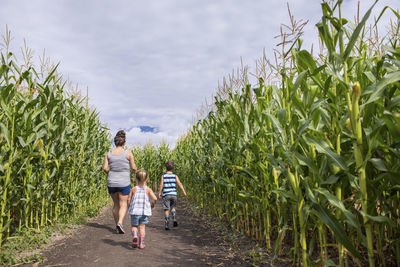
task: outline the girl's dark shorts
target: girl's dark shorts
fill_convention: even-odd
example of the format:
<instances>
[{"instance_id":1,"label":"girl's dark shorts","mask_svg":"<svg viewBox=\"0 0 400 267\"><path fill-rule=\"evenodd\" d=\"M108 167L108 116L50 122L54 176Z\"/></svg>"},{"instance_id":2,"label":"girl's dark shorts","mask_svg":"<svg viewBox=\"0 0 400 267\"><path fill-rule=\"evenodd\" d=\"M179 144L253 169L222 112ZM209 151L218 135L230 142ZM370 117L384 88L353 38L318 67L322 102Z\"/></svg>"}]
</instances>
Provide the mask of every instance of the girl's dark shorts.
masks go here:
<instances>
[{"instance_id":1,"label":"girl's dark shorts","mask_svg":"<svg viewBox=\"0 0 400 267\"><path fill-rule=\"evenodd\" d=\"M123 196L124 195L129 195L131 189L131 185L129 185L125 187L108 187L108 191L110 195L111 195L117 192L121 192Z\"/></svg>"}]
</instances>

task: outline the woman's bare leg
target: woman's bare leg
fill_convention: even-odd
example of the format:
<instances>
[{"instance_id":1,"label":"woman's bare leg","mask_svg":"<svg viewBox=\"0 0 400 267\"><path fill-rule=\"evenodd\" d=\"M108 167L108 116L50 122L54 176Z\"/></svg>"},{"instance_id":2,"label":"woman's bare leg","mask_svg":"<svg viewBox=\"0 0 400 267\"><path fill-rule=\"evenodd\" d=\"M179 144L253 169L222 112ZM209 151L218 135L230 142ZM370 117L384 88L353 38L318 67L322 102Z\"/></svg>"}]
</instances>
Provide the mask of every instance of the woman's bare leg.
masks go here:
<instances>
[{"instance_id":1,"label":"woman's bare leg","mask_svg":"<svg viewBox=\"0 0 400 267\"><path fill-rule=\"evenodd\" d=\"M119 206L118 221L116 221L122 225L123 223L124 218L127 212L127 207L128 195L122 195L122 193L120 192L118 192L119 196Z\"/></svg>"},{"instance_id":2,"label":"woman's bare leg","mask_svg":"<svg viewBox=\"0 0 400 267\"><path fill-rule=\"evenodd\" d=\"M119 199L119 192L117 192L112 194L111 193L111 197L113 201L113 216L116 224L118 223L119 219L120 202Z\"/></svg>"}]
</instances>

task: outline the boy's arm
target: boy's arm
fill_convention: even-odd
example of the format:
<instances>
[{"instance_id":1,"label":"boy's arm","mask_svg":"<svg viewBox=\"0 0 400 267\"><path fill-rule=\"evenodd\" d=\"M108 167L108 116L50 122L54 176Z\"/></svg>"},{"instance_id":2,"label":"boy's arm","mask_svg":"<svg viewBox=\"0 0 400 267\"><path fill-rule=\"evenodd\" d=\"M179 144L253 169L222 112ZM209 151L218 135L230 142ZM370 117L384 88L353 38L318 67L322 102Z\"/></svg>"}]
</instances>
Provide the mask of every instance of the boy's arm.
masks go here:
<instances>
[{"instance_id":1,"label":"boy's arm","mask_svg":"<svg viewBox=\"0 0 400 267\"><path fill-rule=\"evenodd\" d=\"M186 195L186 193L184 188L177 175L176 177L176 181L181 189L184 195L185 197Z\"/></svg>"},{"instance_id":2,"label":"boy's arm","mask_svg":"<svg viewBox=\"0 0 400 267\"><path fill-rule=\"evenodd\" d=\"M156 203L157 199L156 195L154 193L151 188L147 188L147 193L152 201L151 202L151 207L154 208Z\"/></svg>"},{"instance_id":3,"label":"boy's arm","mask_svg":"<svg viewBox=\"0 0 400 267\"><path fill-rule=\"evenodd\" d=\"M163 176L162 174L160 181L159 189L158 193L158 197L161 198L161 194L163 187Z\"/></svg>"}]
</instances>

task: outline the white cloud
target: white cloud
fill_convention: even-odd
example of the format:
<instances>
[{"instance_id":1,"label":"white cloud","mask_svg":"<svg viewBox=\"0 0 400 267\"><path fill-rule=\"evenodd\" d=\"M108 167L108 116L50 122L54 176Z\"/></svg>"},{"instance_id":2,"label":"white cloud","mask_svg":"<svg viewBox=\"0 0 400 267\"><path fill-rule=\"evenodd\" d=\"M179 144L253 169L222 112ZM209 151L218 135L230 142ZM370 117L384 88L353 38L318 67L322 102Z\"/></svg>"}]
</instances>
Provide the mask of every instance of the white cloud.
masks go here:
<instances>
[{"instance_id":1,"label":"white cloud","mask_svg":"<svg viewBox=\"0 0 400 267\"><path fill-rule=\"evenodd\" d=\"M268 57L273 58L272 50L278 41L274 37L279 33L280 23L288 23L286 1L290 4L292 13L296 19L310 20L305 30L305 47L309 48L312 42L316 43L316 30L314 26L321 18L320 1L294 0L285 1L277 0L255 0L251 1L235 0L163 0L141 1L116 0L111 2L94 0L79 1L67 0L54 1L48 0L23 0L17 1L5 0L0 11L0 31L7 23L14 36L13 46L16 53L26 37L29 46L36 51L36 55L40 55L45 48L48 56L57 62L61 61L60 70L74 82L78 83L84 88L89 87L90 102L100 112L102 120L115 132L120 128L129 128L147 125L159 128L159 133L139 133L134 131L128 135L142 144L149 138L153 138L153 143L158 143L163 137L172 144L191 122L192 116L205 100L210 98L215 91L218 81L240 65L240 58L254 70L254 61L260 57L264 47ZM348 0L343 3L343 14L351 20L356 12L357 0ZM395 8L400 8L400 1L380 1L374 11L375 15L380 13L383 7L389 4ZM361 3L360 14L364 14L374 0L366 0ZM387 21L390 16L386 15L382 20Z\"/></svg>"},{"instance_id":2,"label":"white cloud","mask_svg":"<svg viewBox=\"0 0 400 267\"><path fill-rule=\"evenodd\" d=\"M155 133L149 132L143 132L138 128L134 127L136 128L133 128L127 132L127 145L129 146L142 145L148 143L158 144L162 142L165 142L169 144L174 144L178 136L176 135L169 135L168 133L164 132L159 132Z\"/></svg>"}]
</instances>

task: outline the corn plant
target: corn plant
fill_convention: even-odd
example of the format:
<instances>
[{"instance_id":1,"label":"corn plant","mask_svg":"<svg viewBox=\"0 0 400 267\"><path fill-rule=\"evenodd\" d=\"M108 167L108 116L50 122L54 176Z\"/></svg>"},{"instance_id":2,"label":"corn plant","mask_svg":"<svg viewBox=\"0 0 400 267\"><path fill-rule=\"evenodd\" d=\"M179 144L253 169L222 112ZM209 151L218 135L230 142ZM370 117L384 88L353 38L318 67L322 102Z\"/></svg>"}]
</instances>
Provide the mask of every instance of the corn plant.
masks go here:
<instances>
[{"instance_id":1,"label":"corn plant","mask_svg":"<svg viewBox=\"0 0 400 267\"><path fill-rule=\"evenodd\" d=\"M19 65L13 53L8 50L9 32L6 32L6 50L1 52L0 77L0 198L0 246L9 236L26 228L41 228L47 225L69 217L79 210L90 205L100 197L106 197L105 181L100 174L100 168L104 153L108 150L109 138L108 130L100 123L98 113L85 105L84 99L76 98L65 90L65 84L57 73L57 66L52 67L49 72L43 71L39 72L31 65Z\"/></svg>"},{"instance_id":2,"label":"corn plant","mask_svg":"<svg viewBox=\"0 0 400 267\"><path fill-rule=\"evenodd\" d=\"M148 185L156 192L158 191L158 187L160 180L161 175L165 172L165 164L167 160L170 160L170 150L169 146L165 143L161 143L160 145L153 145L152 143L148 143L143 146L136 146L131 148L131 150L135 160L135 163L138 169L144 169L149 172L149 178Z\"/></svg>"},{"instance_id":3,"label":"corn plant","mask_svg":"<svg viewBox=\"0 0 400 267\"><path fill-rule=\"evenodd\" d=\"M330 4L322 3L322 20L316 25L323 48L318 56L303 48L301 39L297 36L289 48L283 40L281 55L282 63L276 66L278 82L269 84L260 77L258 85L252 87L244 77L242 89L221 92L215 99L214 108L203 118L194 124L190 132L181 138L173 152L173 156L179 164L178 173L188 189L189 196L214 215L231 224L232 228L244 233L275 251L279 256L289 244L293 262L305 266L313 264L330 264L334 261L341 266L352 264L400 264L398 155L399 117L399 54L398 38L386 39L385 45L375 48L368 43L366 23L374 6L355 24L341 17L341 0ZM382 11L391 10L397 22L393 36L398 36L400 15L388 6ZM337 250L328 252L333 243Z\"/></svg>"}]
</instances>

